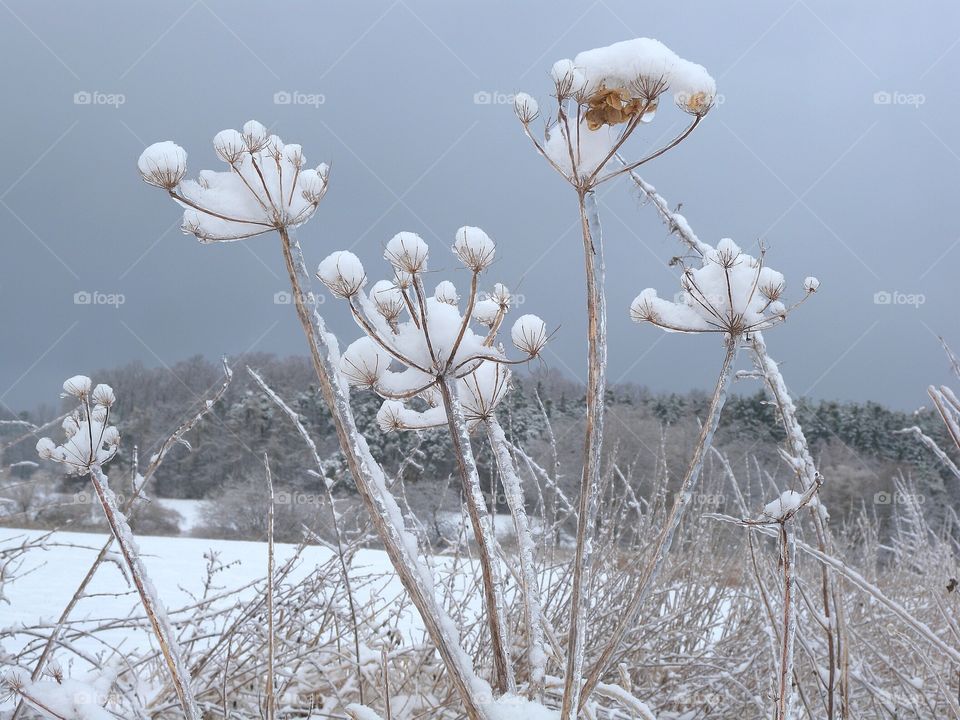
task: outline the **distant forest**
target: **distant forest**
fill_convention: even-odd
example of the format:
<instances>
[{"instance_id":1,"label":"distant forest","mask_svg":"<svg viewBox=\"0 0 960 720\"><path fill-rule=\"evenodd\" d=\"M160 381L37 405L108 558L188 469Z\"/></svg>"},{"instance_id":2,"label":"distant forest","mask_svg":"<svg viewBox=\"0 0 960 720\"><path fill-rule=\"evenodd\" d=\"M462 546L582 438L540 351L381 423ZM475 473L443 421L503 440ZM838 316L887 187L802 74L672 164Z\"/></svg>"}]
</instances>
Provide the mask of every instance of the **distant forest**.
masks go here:
<instances>
[{"instance_id":1,"label":"distant forest","mask_svg":"<svg viewBox=\"0 0 960 720\"><path fill-rule=\"evenodd\" d=\"M152 493L163 498L217 498L262 479L264 452L269 456L274 476L282 487L307 492L319 489L321 480L311 471L312 462L290 422L248 377L246 365L258 370L277 393L297 412L317 443L339 495L350 495L352 486L338 449L329 416L315 385L315 377L306 357L245 356L233 364L234 380L219 406L187 436L190 447L176 448L157 475ZM950 452L951 445L939 416L928 409L909 414L878 404L798 401L799 416L826 481L821 495L833 514L845 514L873 504L881 516L893 492L895 478L903 476L924 494L928 511L960 503L960 490L914 435L897 432L915 425ZM112 477L129 476L136 448L142 463L224 378L221 364L196 356L163 370L134 363L93 373L94 381L110 383L119 398L113 412L122 435L121 452L108 469ZM605 456L628 468L637 484L663 466L675 476L681 472L708 400L704 393L662 394L631 384L609 389ZM561 472L561 487L573 493L579 474L584 403L583 386L554 372L521 373L514 375L514 389L498 412L513 441L542 464L553 463L552 435ZM438 484L446 485L454 467L445 431L383 433L375 426L380 400L370 392L354 392L353 403L359 426L388 473L401 473L406 486L422 497L432 497ZM757 381L745 378L724 408L716 445L735 468L761 468L772 475L789 472L776 451L783 436L774 407L767 403ZM35 439L28 438L4 450L2 460L13 478L29 479L34 473L55 474L57 468L18 462L36 460ZM68 409L45 405L20 417L40 424ZM86 480L64 477L60 481L64 493L76 491ZM477 443L481 470L489 478L490 462L483 443ZM0 426L8 441L15 431Z\"/></svg>"}]
</instances>

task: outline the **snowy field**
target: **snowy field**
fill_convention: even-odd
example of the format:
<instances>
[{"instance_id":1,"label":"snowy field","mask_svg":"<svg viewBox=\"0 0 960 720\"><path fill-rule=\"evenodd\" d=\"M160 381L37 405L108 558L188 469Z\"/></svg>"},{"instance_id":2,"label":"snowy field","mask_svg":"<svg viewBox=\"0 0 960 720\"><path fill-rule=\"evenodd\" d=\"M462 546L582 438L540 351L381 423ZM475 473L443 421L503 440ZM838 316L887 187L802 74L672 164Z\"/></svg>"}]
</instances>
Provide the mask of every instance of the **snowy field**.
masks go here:
<instances>
[{"instance_id":1,"label":"snowy field","mask_svg":"<svg viewBox=\"0 0 960 720\"><path fill-rule=\"evenodd\" d=\"M51 535L47 552L29 552L27 561L18 572L18 579L7 588L7 602L0 605L0 642L4 651L15 651L22 646L22 638L11 638L10 627L55 621L85 575L106 538L99 534L59 532ZM215 551L226 568L217 576L217 585L225 589L241 588L262 579L266 573L267 543L187 538L142 536L137 539L146 566L167 607L172 611L192 603L193 597L202 593L208 554ZM93 625L98 618L128 617L139 605L139 601L114 563L103 563L87 593L94 596L80 603L73 615L74 619L88 619ZM393 574L388 558L382 551L360 550L354 559L351 575L359 581L370 577L385 576L376 586L378 597L389 601L402 593L401 585ZM331 558L332 552L325 547L309 546L302 551L300 563L290 576L291 583L305 577ZM0 548L18 545L28 538L41 536L41 531L0 528ZM150 639L146 633L135 636L120 630L110 641L122 641L125 645L145 643ZM293 554L295 546L277 543L276 559L278 567ZM418 635L419 620L407 613L410 636ZM249 587L239 593L239 599L250 599L257 589ZM371 587L359 589L361 602L370 599Z\"/></svg>"}]
</instances>

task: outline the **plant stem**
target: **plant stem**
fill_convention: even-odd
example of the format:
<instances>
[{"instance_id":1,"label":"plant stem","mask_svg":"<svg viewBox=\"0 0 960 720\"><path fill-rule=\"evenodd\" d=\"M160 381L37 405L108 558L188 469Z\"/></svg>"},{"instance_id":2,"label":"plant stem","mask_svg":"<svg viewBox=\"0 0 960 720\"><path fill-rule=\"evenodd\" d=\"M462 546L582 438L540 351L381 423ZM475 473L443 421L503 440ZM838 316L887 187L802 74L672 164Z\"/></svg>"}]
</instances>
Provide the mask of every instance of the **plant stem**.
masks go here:
<instances>
[{"instance_id":1,"label":"plant stem","mask_svg":"<svg viewBox=\"0 0 960 720\"><path fill-rule=\"evenodd\" d=\"M584 444L584 457L580 488L576 545L571 591L570 624L567 641L567 654L561 717L565 720L575 720L580 704L581 683L584 659L587 601L584 594L589 591L591 579L592 539L598 506L597 488L599 484L606 383L606 306L604 284L605 267L601 229L595 195L593 190L578 190L578 195L585 265L588 330L588 373L586 399L587 411Z\"/></svg>"},{"instance_id":2,"label":"plant stem","mask_svg":"<svg viewBox=\"0 0 960 720\"><path fill-rule=\"evenodd\" d=\"M201 715L190 686L190 676L183 663L181 651L165 611L147 574L126 518L118 507L115 495L109 486L108 478L97 464L90 467L90 478L102 506L111 531L119 546L132 578L147 617L151 625L170 673L174 688L186 718L190 720L201 720Z\"/></svg>"},{"instance_id":3,"label":"plant stem","mask_svg":"<svg viewBox=\"0 0 960 720\"><path fill-rule=\"evenodd\" d=\"M533 556L534 543L524 504L524 497L520 478L515 468L509 445L502 427L494 414L486 422L488 438L515 527L521 569L522 591L524 603L524 618L528 634L529 694L533 697L539 696L543 691L546 659L541 601L537 571Z\"/></svg>"},{"instance_id":4,"label":"plant stem","mask_svg":"<svg viewBox=\"0 0 960 720\"><path fill-rule=\"evenodd\" d=\"M470 438L462 408L457 397L456 381L446 377L439 385L449 426L451 440L461 478L465 500L478 548L482 574L484 594L493 653L495 686L500 692L515 691L516 687L510 656L510 642L507 636L506 606L503 594L503 580L500 565L494 551L495 538L490 515L486 508L480 485L479 475L470 442Z\"/></svg>"},{"instance_id":5,"label":"plant stem","mask_svg":"<svg viewBox=\"0 0 960 720\"><path fill-rule=\"evenodd\" d=\"M635 623L641 606L658 575L670 550L674 536L686 509L692 498L694 488L699 479L705 456L711 446L727 396L739 344L739 337L727 337L724 359L704 422L685 475L657 541L651 557L639 578L637 587L619 622L603 652L588 672L581 702L581 707L600 679L602 674L610 665L612 659L622 640Z\"/></svg>"},{"instance_id":6,"label":"plant stem","mask_svg":"<svg viewBox=\"0 0 960 720\"><path fill-rule=\"evenodd\" d=\"M307 340L311 358L323 397L330 410L340 445L357 488L380 539L404 587L421 616L426 630L444 662L445 667L462 700L466 714L472 720L489 720L489 716L478 696L484 690L482 681L475 674L469 659L454 632L454 625L435 597L433 577L428 568L418 560L416 538L405 530L402 514L394 498L387 489L382 470L370 453L366 442L356 427L345 384L341 381L337 367L339 356L335 339L326 331L322 320L314 307L308 308L304 298L310 287L310 280L300 247L284 227L278 231L294 298L296 311Z\"/></svg>"}]
</instances>

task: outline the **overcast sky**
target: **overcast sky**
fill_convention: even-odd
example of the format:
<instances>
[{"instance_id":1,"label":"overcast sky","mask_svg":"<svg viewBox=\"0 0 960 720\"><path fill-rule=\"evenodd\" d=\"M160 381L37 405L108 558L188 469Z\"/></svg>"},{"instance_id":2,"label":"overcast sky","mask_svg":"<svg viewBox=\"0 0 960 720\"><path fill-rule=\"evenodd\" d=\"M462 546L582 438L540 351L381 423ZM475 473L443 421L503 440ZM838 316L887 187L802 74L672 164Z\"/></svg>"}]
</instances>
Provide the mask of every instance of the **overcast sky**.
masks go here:
<instances>
[{"instance_id":1,"label":"overcast sky","mask_svg":"<svg viewBox=\"0 0 960 720\"><path fill-rule=\"evenodd\" d=\"M3 160L0 169L0 402L17 410L55 399L65 376L135 360L162 367L199 352L210 357L256 350L284 355L305 352L292 307L273 302L286 283L277 241L272 235L239 244L203 246L179 231L180 214L171 201L138 179L135 162L145 144L170 138L187 148L189 173L220 166L209 143L215 132L256 117L287 141L302 144L309 163L332 162L331 189L314 219L298 232L312 266L334 249L353 248L374 277L382 274L381 247L397 230L417 231L432 245L434 269L456 265L445 251L459 225L481 225L500 245L489 279L520 287L527 310L560 327L545 361L570 376L583 377L585 356L582 263L574 193L528 146L507 100L515 91L526 90L547 104L551 63L578 51L637 36L651 36L711 70L723 100L686 143L644 168L644 176L684 212L704 240L732 237L746 249L762 238L795 295L805 275L818 275L822 291L766 339L795 393L818 398L877 400L908 409L924 404L927 384L950 382L938 334L960 345L957 317L960 230L957 226L960 4L886 2L567 2L281 2L42 3L1 0L0 7ZM677 392L711 385L723 353L718 338L668 335L630 323L626 310L636 293L651 285L669 297L678 283L666 261L678 250L652 210L621 180L600 190L609 273L610 378ZM669 107L633 138L629 154L637 156L677 131L687 116ZM322 312L345 342L359 335L342 304L329 300Z\"/></svg>"}]
</instances>

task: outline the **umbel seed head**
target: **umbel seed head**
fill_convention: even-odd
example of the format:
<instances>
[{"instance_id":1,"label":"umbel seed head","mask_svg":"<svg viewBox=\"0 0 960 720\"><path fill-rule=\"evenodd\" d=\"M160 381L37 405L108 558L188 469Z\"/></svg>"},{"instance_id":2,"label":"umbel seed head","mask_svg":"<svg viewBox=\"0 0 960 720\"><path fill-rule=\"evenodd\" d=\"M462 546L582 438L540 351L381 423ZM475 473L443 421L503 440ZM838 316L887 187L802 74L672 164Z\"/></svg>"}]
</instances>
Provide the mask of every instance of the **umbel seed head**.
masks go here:
<instances>
[{"instance_id":1,"label":"umbel seed head","mask_svg":"<svg viewBox=\"0 0 960 720\"><path fill-rule=\"evenodd\" d=\"M151 185L172 191L180 182L186 173L186 161L187 155L184 149L171 141L163 141L152 144L145 149L138 159L138 169L144 181Z\"/></svg>"},{"instance_id":2,"label":"umbel seed head","mask_svg":"<svg viewBox=\"0 0 960 720\"><path fill-rule=\"evenodd\" d=\"M348 299L356 295L366 282L366 278L362 264L355 254L348 251L336 251L325 258L320 264L318 268L317 276L336 297Z\"/></svg>"},{"instance_id":3,"label":"umbel seed head","mask_svg":"<svg viewBox=\"0 0 960 720\"><path fill-rule=\"evenodd\" d=\"M428 246L419 235L411 232L399 232L387 244L383 257L399 272L403 272L413 275L425 270L428 257Z\"/></svg>"},{"instance_id":4,"label":"umbel seed head","mask_svg":"<svg viewBox=\"0 0 960 720\"><path fill-rule=\"evenodd\" d=\"M456 233L453 249L463 264L478 274L487 269L493 261L495 253L495 245L491 238L481 229L476 227L463 226Z\"/></svg>"}]
</instances>

